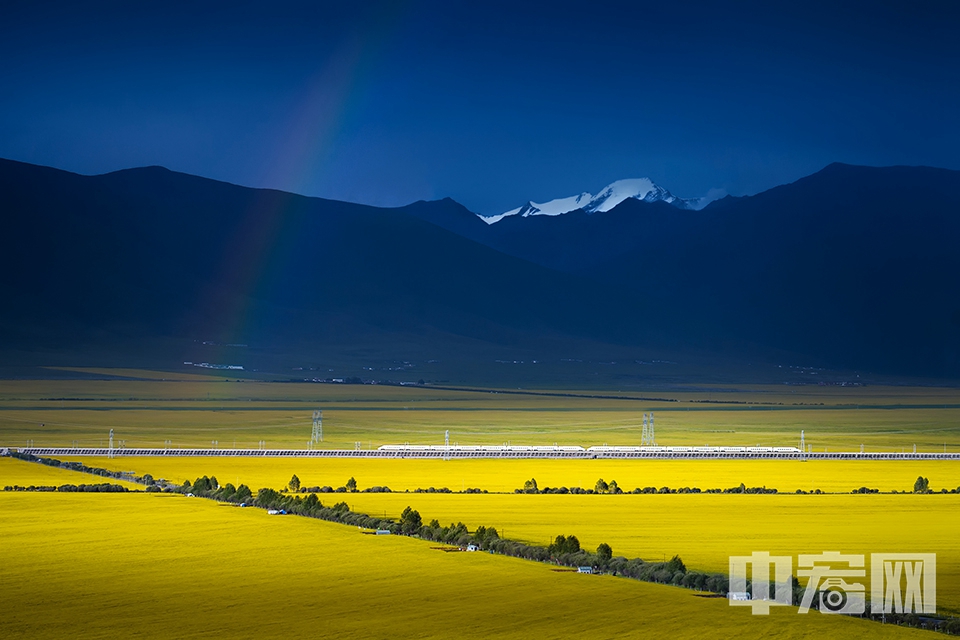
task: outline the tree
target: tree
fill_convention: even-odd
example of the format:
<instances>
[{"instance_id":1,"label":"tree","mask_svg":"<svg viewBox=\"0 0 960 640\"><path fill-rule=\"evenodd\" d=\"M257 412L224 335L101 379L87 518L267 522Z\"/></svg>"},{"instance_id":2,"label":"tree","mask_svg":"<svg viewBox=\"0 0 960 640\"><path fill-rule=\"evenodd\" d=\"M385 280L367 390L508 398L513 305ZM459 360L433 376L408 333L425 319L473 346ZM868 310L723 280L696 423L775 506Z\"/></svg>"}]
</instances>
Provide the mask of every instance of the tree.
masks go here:
<instances>
[{"instance_id":1,"label":"tree","mask_svg":"<svg viewBox=\"0 0 960 640\"><path fill-rule=\"evenodd\" d=\"M562 535L558 535L555 539L554 543L549 546L548 550L551 555L558 555L564 552L564 550L566 547L566 537Z\"/></svg>"},{"instance_id":2,"label":"tree","mask_svg":"<svg viewBox=\"0 0 960 640\"><path fill-rule=\"evenodd\" d=\"M529 480L524 482L524 486L523 489L524 493L538 493L538 486L537 482L534 477Z\"/></svg>"},{"instance_id":3,"label":"tree","mask_svg":"<svg viewBox=\"0 0 960 640\"><path fill-rule=\"evenodd\" d=\"M281 495L276 491L269 488L260 488L257 493L257 497L255 501L256 505L268 509L277 508L281 501Z\"/></svg>"},{"instance_id":4,"label":"tree","mask_svg":"<svg viewBox=\"0 0 960 640\"><path fill-rule=\"evenodd\" d=\"M422 518L418 511L414 510L408 505L401 514L400 522L401 526L401 532L406 535L416 534L422 528Z\"/></svg>"},{"instance_id":5,"label":"tree","mask_svg":"<svg viewBox=\"0 0 960 640\"><path fill-rule=\"evenodd\" d=\"M612 549L609 544L602 543L597 547L597 551L596 551L598 559L601 563L607 562L612 559Z\"/></svg>"},{"instance_id":6,"label":"tree","mask_svg":"<svg viewBox=\"0 0 960 640\"><path fill-rule=\"evenodd\" d=\"M301 481L296 474L294 474L288 484L289 489L293 491L299 491L301 485Z\"/></svg>"},{"instance_id":7,"label":"tree","mask_svg":"<svg viewBox=\"0 0 960 640\"><path fill-rule=\"evenodd\" d=\"M580 544L578 538L575 536L566 537L566 536L561 535L556 537L555 542L548 547L548 551L551 555L556 556L567 554L576 553L581 550Z\"/></svg>"},{"instance_id":8,"label":"tree","mask_svg":"<svg viewBox=\"0 0 960 640\"><path fill-rule=\"evenodd\" d=\"M606 493L609 489L609 485L601 478L596 482L594 490L598 493Z\"/></svg>"},{"instance_id":9,"label":"tree","mask_svg":"<svg viewBox=\"0 0 960 640\"><path fill-rule=\"evenodd\" d=\"M219 490L219 495L218 499L221 499L225 501L232 501L236 493L236 489L231 483L227 483L226 485Z\"/></svg>"},{"instance_id":10,"label":"tree","mask_svg":"<svg viewBox=\"0 0 960 640\"><path fill-rule=\"evenodd\" d=\"M925 493L929 491L929 479L919 476L914 485L914 493Z\"/></svg>"},{"instance_id":11,"label":"tree","mask_svg":"<svg viewBox=\"0 0 960 640\"><path fill-rule=\"evenodd\" d=\"M686 573L686 568L682 560L679 555L675 555L666 565L667 570L674 573L677 572Z\"/></svg>"},{"instance_id":12,"label":"tree","mask_svg":"<svg viewBox=\"0 0 960 640\"><path fill-rule=\"evenodd\" d=\"M357 482L353 476L347 482L345 486L348 491L353 492L357 492Z\"/></svg>"}]
</instances>

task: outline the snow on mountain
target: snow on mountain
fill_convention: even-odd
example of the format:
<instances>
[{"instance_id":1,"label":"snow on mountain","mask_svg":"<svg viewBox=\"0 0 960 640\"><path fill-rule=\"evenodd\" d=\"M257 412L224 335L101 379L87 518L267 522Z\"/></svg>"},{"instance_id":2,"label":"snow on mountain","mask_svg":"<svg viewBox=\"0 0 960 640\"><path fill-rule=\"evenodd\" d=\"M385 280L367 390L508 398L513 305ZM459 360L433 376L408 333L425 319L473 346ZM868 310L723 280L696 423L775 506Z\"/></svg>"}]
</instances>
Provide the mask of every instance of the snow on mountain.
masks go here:
<instances>
[{"instance_id":1,"label":"snow on mountain","mask_svg":"<svg viewBox=\"0 0 960 640\"><path fill-rule=\"evenodd\" d=\"M505 217L516 215L523 217L534 215L547 215L551 216L560 215L583 207L590 202L593 197L590 193L585 192L577 196L556 199L543 203L535 203L529 200L526 205L498 215L483 217L485 222L492 224Z\"/></svg>"},{"instance_id":2,"label":"snow on mountain","mask_svg":"<svg viewBox=\"0 0 960 640\"><path fill-rule=\"evenodd\" d=\"M677 199L670 192L657 185L647 178L619 180L609 185L590 201L583 209L589 213L609 211L628 198L632 198L649 202L662 201L673 204Z\"/></svg>"},{"instance_id":3,"label":"snow on mountain","mask_svg":"<svg viewBox=\"0 0 960 640\"><path fill-rule=\"evenodd\" d=\"M542 203L529 202L525 205L497 215L479 216L488 224L493 224L507 217L514 216L526 217L534 215L544 215L555 216L581 209L588 213L603 212L609 211L627 199L632 198L648 202L664 201L681 209L700 209L703 198L684 199L679 198L647 178L621 180L611 183L595 196L585 192L580 195L557 199Z\"/></svg>"}]
</instances>

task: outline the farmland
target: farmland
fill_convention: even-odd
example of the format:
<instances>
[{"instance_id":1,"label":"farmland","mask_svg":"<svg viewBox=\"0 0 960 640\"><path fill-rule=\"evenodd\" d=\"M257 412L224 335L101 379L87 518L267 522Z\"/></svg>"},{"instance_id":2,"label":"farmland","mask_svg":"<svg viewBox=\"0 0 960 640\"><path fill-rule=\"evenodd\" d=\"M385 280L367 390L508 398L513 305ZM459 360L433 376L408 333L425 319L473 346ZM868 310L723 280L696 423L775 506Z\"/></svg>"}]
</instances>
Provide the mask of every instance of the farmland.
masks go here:
<instances>
[{"instance_id":1,"label":"farmland","mask_svg":"<svg viewBox=\"0 0 960 640\"><path fill-rule=\"evenodd\" d=\"M617 554L654 561L680 554L691 569L724 573L730 555L748 555L758 549L789 556L832 550L866 554L900 549L938 554L939 607L946 612L960 613L960 545L954 532L960 527L960 495L858 495L839 485L837 495L726 495L690 494L668 495L555 495L406 493L417 488L448 487L457 476L481 483L485 474L494 490L511 491L523 481L496 485L507 477L536 477L541 487L562 484L586 467L628 488L627 479L650 480L630 473L653 473L657 479L723 479L725 473L739 473L749 479L764 473L782 480L821 475L849 482L850 476L882 483L885 475L905 474L904 484L922 470L936 478L947 472L958 473L949 462L879 462L684 461L455 460L447 461L374 460L278 460L203 458L169 459L147 458L116 459L86 458L105 468L131 467L137 474L149 473L179 482L205 475L216 475L220 481L281 489L295 472L306 485L342 486L351 474L358 478L359 488L392 483L395 493L360 493L320 495L327 503L345 499L353 510L376 516L395 517L407 505L419 510L426 521L436 518L443 524L461 521L470 527L493 526L513 540L545 546L558 534L575 534L588 550L603 542L611 545ZM472 485L463 479L454 486L457 491ZM786 468L791 472L777 475L777 467Z\"/></svg>"},{"instance_id":2,"label":"farmland","mask_svg":"<svg viewBox=\"0 0 960 640\"><path fill-rule=\"evenodd\" d=\"M94 476L39 464L28 464L6 457L0 457L0 488L7 486L57 486L65 484L90 484L106 482L120 485L132 490L137 489L143 489L142 485L113 478L98 478Z\"/></svg>"},{"instance_id":3,"label":"farmland","mask_svg":"<svg viewBox=\"0 0 960 640\"><path fill-rule=\"evenodd\" d=\"M239 509L181 496L140 494L102 495L0 493L5 559L0 569L0 595L8 609L0 624L3 637L51 638L73 636L82 628L84 637L301 637L318 634L332 638L387 637L649 637L699 637L721 633L734 637L802 638L814 633L833 638L878 637L926 637L923 632L832 616L775 610L771 616L751 616L748 610L731 608L724 599L701 598L689 591L630 580L552 572L549 566L487 554L451 554L434 552L429 543L396 536L365 536L349 527L298 517L275 518L258 509Z\"/></svg>"},{"instance_id":4,"label":"farmland","mask_svg":"<svg viewBox=\"0 0 960 640\"><path fill-rule=\"evenodd\" d=\"M553 637L656 634L675 637L722 633L740 636L863 635L862 623L816 615L759 617L687 591L604 576L585 583L582 576L552 572L545 566L481 554L442 554L415 540L366 537L346 527L299 518L268 518L259 510L236 509L174 496L33 494L0 493L4 547L18 550L0 573L0 586L17 582L39 563L43 571L18 595L0 591L0 597L23 600L17 613L0 624L3 635L60 636L81 623L95 636L112 636L134 619L161 638L175 621L180 636L303 635L321 628L329 637L358 637L388 625L391 635ZM785 386L779 385L673 387L627 392L456 389L232 380L129 370L75 372L107 379L0 380L0 446L104 446L110 428L119 442L132 447L306 447L313 409L323 409L324 448L350 448L402 442L440 444L445 430L460 444L638 444L642 413L656 412L658 442L665 445L796 446L801 428L815 450L960 451L960 393L950 388ZM342 486L353 476L360 487L389 486L394 493L320 494L325 503L345 499L355 511L394 518L409 504L429 520L495 527L511 539L545 546L556 534L577 535L587 550L608 542L616 554L658 561L678 553L690 569L725 573L728 556L761 551L791 555L836 550L848 553L930 552L938 554L938 606L945 613L960 614L959 495L850 495L861 486L886 492L911 491L917 476L928 477L933 490L960 488L960 465L954 461L600 460L459 460L238 458L82 457L83 464L182 482L206 475L236 484L281 489L296 473L304 486ZM776 488L780 495L517 495L512 492L532 477L542 486L593 487L598 478L616 481L623 490L650 487L721 489L739 486ZM0 458L0 486L89 482L90 476ZM44 593L84 593L68 604L64 618L43 617ZM485 489L490 495L414 493L429 488ZM111 603L111 616L97 616L89 602ZM907 632L870 625L870 634ZM363 612L390 609L381 621ZM429 607L429 629L420 625ZM562 615L549 602L564 602ZM829 495L791 495L819 490Z\"/></svg>"},{"instance_id":5,"label":"farmland","mask_svg":"<svg viewBox=\"0 0 960 640\"><path fill-rule=\"evenodd\" d=\"M749 555L756 550L790 556L827 551L868 554L896 551L937 553L938 610L960 615L960 541L955 533L960 529L960 496L956 495L804 495L657 495L613 496L389 494L366 493L341 496L355 510L377 516L394 513L409 505L418 510L426 521L436 518L445 525L462 520L467 526L492 526L505 531L506 537L545 546L557 535L576 535L586 549L594 550L602 541L612 546L615 554L658 562L679 554L690 569L726 574L730 555Z\"/></svg>"},{"instance_id":6,"label":"farmland","mask_svg":"<svg viewBox=\"0 0 960 640\"><path fill-rule=\"evenodd\" d=\"M11 380L0 382L0 443L24 447L29 440L37 446L104 446L110 428L130 447L233 447L304 448L309 438L313 409L324 410L324 441L320 446L330 448L374 447L387 443L441 444L446 429L459 444L639 444L642 413L656 412L659 444L685 446L796 446L802 429L814 450L881 450L960 451L960 392L951 388L786 386L778 385L670 387L631 392L445 389L367 385L342 385L228 380L189 374L187 379ZM159 377L168 374L119 370L122 374Z\"/></svg>"},{"instance_id":7,"label":"farmland","mask_svg":"<svg viewBox=\"0 0 960 640\"><path fill-rule=\"evenodd\" d=\"M960 488L960 465L953 461L885 461L827 460L806 462L773 460L612 460L436 459L278 458L274 459L209 457L185 458L135 457L110 459L103 457L76 457L79 461L113 470L132 470L180 482L204 475L215 475L223 482L240 480L255 489L259 487L282 488L296 473L305 486L343 486L348 478L355 477L360 487L387 486L396 491L446 487L455 491L473 488L495 492L510 492L523 486L524 481L535 477L540 487L573 487L592 488L598 479L615 480L624 491L647 487L697 487L701 489L765 486L785 493L799 490L847 493L862 486L888 491L910 491L918 475L928 477L935 490Z\"/></svg>"}]
</instances>

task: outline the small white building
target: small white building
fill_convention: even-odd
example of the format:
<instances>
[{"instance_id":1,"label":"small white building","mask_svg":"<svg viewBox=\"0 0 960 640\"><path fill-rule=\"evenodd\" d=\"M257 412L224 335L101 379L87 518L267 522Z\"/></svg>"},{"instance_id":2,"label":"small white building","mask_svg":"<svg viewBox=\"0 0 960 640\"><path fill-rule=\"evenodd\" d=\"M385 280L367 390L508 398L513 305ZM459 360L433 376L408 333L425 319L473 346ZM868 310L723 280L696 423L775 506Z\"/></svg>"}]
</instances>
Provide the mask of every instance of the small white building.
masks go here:
<instances>
[{"instance_id":1,"label":"small white building","mask_svg":"<svg viewBox=\"0 0 960 640\"><path fill-rule=\"evenodd\" d=\"M728 598L733 601L746 601L751 599L749 592L729 592Z\"/></svg>"},{"instance_id":2,"label":"small white building","mask_svg":"<svg viewBox=\"0 0 960 640\"><path fill-rule=\"evenodd\" d=\"M479 547L477 544L471 543L466 546L466 551L471 552L479 551Z\"/></svg>"},{"instance_id":3,"label":"small white building","mask_svg":"<svg viewBox=\"0 0 960 640\"><path fill-rule=\"evenodd\" d=\"M577 568L578 573L585 574L592 574L593 572L593 567L589 566L581 566Z\"/></svg>"}]
</instances>

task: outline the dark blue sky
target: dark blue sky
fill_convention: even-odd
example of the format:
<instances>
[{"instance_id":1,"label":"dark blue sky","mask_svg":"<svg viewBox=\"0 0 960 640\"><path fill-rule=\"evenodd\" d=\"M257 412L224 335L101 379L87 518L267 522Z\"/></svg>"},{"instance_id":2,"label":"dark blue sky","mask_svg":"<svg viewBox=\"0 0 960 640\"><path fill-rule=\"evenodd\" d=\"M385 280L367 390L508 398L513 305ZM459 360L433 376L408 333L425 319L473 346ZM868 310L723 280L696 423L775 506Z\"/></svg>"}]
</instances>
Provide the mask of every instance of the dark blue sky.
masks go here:
<instances>
[{"instance_id":1,"label":"dark blue sky","mask_svg":"<svg viewBox=\"0 0 960 640\"><path fill-rule=\"evenodd\" d=\"M0 156L89 174L151 164L251 186L267 186L318 196L385 205L450 196L477 212L496 213L523 203L597 190L619 178L648 176L681 197L701 196L712 190L750 194L807 175L834 161L871 165L920 164L960 169L960 2L938 2L712 3L650 3L396 2L148 3L127 1L112 3L22 3L4 8L0 30Z\"/></svg>"}]
</instances>

